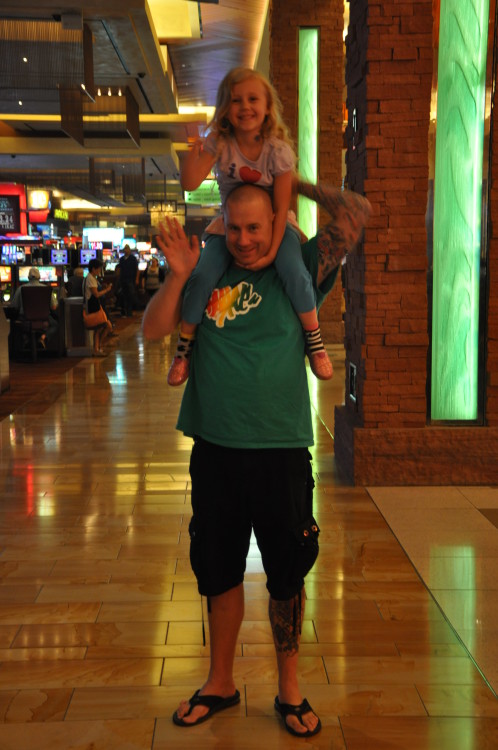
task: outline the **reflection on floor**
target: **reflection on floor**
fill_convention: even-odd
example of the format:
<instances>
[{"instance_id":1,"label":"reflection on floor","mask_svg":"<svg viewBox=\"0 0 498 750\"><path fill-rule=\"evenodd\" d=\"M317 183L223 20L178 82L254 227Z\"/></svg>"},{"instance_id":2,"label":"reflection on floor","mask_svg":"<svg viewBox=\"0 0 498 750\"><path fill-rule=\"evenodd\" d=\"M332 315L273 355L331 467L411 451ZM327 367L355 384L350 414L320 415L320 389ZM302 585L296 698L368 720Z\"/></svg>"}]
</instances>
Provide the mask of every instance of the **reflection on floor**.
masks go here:
<instances>
[{"instance_id":1,"label":"reflection on floor","mask_svg":"<svg viewBox=\"0 0 498 750\"><path fill-rule=\"evenodd\" d=\"M173 430L182 389L167 388L165 380L170 354L170 342L144 343L136 321L133 334L119 342L107 359L78 361L39 402L31 402L0 422L1 460L0 543L0 746L4 750L64 750L89 747L95 750L236 749L312 747L339 750L495 750L498 746L498 702L491 686L498 689L496 565L498 531L486 514L498 508L498 488L355 488L337 471L333 459L333 407L343 399L344 373L340 348L331 348L337 375L329 384L311 380L315 428L316 513L321 529L321 553L307 583L307 617L303 634L301 677L308 698L321 717L324 730L310 742L292 738L284 731L273 711L276 677L264 581L257 549L251 549L246 582L246 615L236 661L236 680L242 695L241 704L188 731L173 726L170 717L180 698L190 696L206 676L207 652L202 640L201 605L188 560L189 479L188 468L190 441Z\"/></svg>"}]
</instances>

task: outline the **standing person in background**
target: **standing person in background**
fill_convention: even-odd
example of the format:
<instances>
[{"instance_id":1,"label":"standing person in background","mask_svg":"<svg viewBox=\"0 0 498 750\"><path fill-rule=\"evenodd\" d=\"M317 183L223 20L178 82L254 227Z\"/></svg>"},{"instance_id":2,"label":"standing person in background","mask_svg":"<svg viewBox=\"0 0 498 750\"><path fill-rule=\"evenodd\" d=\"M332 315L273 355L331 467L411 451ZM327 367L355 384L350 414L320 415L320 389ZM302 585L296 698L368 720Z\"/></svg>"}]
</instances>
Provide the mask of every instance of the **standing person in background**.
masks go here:
<instances>
[{"instance_id":1,"label":"standing person in background","mask_svg":"<svg viewBox=\"0 0 498 750\"><path fill-rule=\"evenodd\" d=\"M121 301L121 311L123 316L132 317L136 296L135 292L138 284L139 277L138 262L137 258L131 251L130 245L126 244L123 249L124 253L120 260L116 270L119 277L119 281Z\"/></svg>"},{"instance_id":2,"label":"standing person in background","mask_svg":"<svg viewBox=\"0 0 498 750\"><path fill-rule=\"evenodd\" d=\"M281 103L274 88L262 74L252 69L240 67L229 71L219 86L215 112L208 137L195 143L182 165L180 180L184 190L195 190L214 166L223 206L231 190L241 184L257 184L271 194L274 213L272 240L265 259L259 259L251 270L256 270L273 261L301 324L311 369L318 379L331 379L333 368L322 341L311 276L303 263L300 244L302 236L293 215L289 213L296 159L287 129L281 114ZM190 354L194 343L197 326L201 321L207 301L216 282L229 265L230 257L224 242L224 227L221 217L206 228L209 236L197 267L188 283L184 298L177 349L168 375L168 384L177 386L188 378Z\"/></svg>"},{"instance_id":3,"label":"standing person in background","mask_svg":"<svg viewBox=\"0 0 498 750\"><path fill-rule=\"evenodd\" d=\"M319 529L313 515L313 481L309 448L314 441L301 326L273 264L251 271L257 260L265 258L272 241L273 209L269 193L253 185L243 185L232 190L225 204L226 245L232 261L214 288L201 323L176 428L194 440L190 464L193 515L190 524L190 558L200 594L208 598L210 645L210 667L206 681L190 699L182 701L172 717L179 727L191 727L241 701L234 682L233 668L239 630L245 612L243 583L252 530L256 537L267 578L270 617L278 670L278 693L273 704L290 735L307 738L318 733L322 724L301 691L298 678L298 660L305 601L304 578L317 558ZM340 261L357 243L371 211L369 202L357 194L299 182L297 190L327 210L332 221L302 247L302 258L311 274L318 305L335 283ZM199 258L198 238L189 241L178 221L170 222L157 241L170 267L164 283L148 304L142 321L146 338L158 339L173 332L179 322L184 286Z\"/></svg>"},{"instance_id":4,"label":"standing person in background","mask_svg":"<svg viewBox=\"0 0 498 750\"><path fill-rule=\"evenodd\" d=\"M142 280L143 284L143 288L146 292L148 301L158 290L165 277L165 273L164 268L160 267L157 257L153 256L143 274Z\"/></svg>"}]
</instances>

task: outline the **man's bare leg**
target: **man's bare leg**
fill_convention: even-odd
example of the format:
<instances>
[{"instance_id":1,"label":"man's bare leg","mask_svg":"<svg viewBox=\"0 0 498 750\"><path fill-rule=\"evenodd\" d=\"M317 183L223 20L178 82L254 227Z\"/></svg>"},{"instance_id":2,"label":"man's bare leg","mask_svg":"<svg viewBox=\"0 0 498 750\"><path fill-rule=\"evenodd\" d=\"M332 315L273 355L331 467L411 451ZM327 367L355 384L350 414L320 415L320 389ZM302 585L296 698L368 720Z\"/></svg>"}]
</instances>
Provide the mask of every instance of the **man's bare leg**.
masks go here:
<instances>
[{"instance_id":1,"label":"man's bare leg","mask_svg":"<svg viewBox=\"0 0 498 750\"><path fill-rule=\"evenodd\" d=\"M285 703L297 706L303 702L303 696L299 688L297 673L301 630L304 614L305 591L303 587L301 594L290 600L280 601L270 598L269 613L275 646L279 677L278 696L280 703ZM302 715L304 726L296 716L290 715L286 717L287 724L300 733L304 733L308 730L313 731L318 723L318 718L312 711Z\"/></svg>"},{"instance_id":2,"label":"man's bare leg","mask_svg":"<svg viewBox=\"0 0 498 750\"><path fill-rule=\"evenodd\" d=\"M200 690L200 695L215 695L223 697L228 697L233 695L236 689L233 678L233 666L238 635L244 614L244 598L243 585L241 584L220 595L210 598L209 626L210 646L210 670L207 680ZM185 723L194 723L209 710L206 706L196 706L190 715L186 716L191 706L187 700L181 702L177 710L177 716L184 719Z\"/></svg>"}]
</instances>

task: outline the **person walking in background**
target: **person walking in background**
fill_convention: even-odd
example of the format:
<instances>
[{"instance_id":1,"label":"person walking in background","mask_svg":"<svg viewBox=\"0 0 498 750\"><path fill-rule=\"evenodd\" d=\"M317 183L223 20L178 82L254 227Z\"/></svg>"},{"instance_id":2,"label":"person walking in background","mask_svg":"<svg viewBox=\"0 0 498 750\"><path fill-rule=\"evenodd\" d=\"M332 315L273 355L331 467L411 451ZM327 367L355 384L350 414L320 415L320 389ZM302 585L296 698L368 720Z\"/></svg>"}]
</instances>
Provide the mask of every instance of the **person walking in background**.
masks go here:
<instances>
[{"instance_id":1,"label":"person walking in background","mask_svg":"<svg viewBox=\"0 0 498 750\"><path fill-rule=\"evenodd\" d=\"M127 243L123 249L123 255L120 260L116 270L119 277L121 312L123 316L132 317L134 307L136 298L136 290L139 278L138 263L137 257L132 252L130 247Z\"/></svg>"}]
</instances>

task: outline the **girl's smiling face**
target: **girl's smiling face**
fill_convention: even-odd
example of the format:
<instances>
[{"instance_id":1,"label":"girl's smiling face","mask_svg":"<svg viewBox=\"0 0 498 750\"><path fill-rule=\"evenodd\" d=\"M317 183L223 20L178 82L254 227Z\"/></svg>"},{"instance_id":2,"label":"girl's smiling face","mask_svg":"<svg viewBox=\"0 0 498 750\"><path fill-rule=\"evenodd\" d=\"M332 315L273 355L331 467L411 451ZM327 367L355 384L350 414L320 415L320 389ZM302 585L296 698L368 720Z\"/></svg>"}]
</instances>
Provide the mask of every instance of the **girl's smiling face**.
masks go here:
<instances>
[{"instance_id":1,"label":"girl's smiling face","mask_svg":"<svg viewBox=\"0 0 498 750\"><path fill-rule=\"evenodd\" d=\"M256 78L249 78L232 86L231 97L231 101L226 115L232 126L235 132L247 134L259 134L265 118L269 111L266 89L261 81Z\"/></svg>"}]
</instances>

